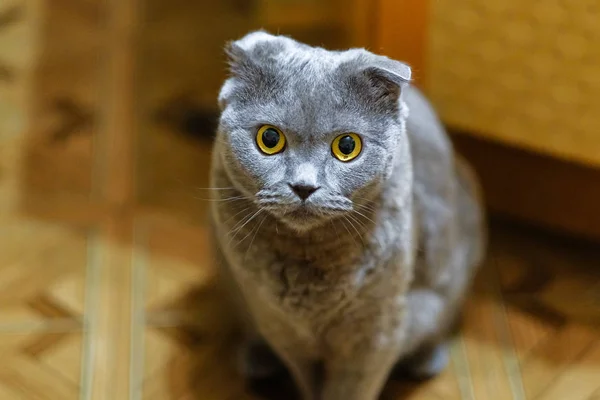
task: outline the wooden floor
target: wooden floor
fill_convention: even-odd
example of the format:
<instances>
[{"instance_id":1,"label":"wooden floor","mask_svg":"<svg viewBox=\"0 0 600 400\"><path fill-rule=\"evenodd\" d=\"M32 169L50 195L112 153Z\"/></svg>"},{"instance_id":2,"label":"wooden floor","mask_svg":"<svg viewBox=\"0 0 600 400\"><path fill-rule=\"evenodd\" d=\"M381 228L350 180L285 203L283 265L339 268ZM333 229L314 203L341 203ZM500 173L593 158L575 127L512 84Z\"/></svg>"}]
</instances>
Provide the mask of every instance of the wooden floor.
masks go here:
<instances>
[{"instance_id":1,"label":"wooden floor","mask_svg":"<svg viewBox=\"0 0 600 400\"><path fill-rule=\"evenodd\" d=\"M158 34L142 33L135 42L124 15L131 17L130 1L112 2L119 11L113 15L100 0L60 0L60 6L41 0L1 0L0 9L0 327L0 399L179 400L202 399L225 400L257 398L236 374L232 362L236 338L230 314L214 285L215 273L206 236L204 190L209 160L208 145L182 135L183 117L175 111L198 102L192 94L197 73L186 61L191 44L184 41L195 21L192 17L169 37L159 32L175 15L157 7L148 23ZM600 248L503 223L493 224L491 253L465 309L463 330L453 343L451 367L439 378L417 387L393 378L386 390L384 399L468 400L600 400ZM287 381L260 384L256 389L274 399L292 399ZM192 2L171 1L184 15Z\"/></svg>"},{"instance_id":2,"label":"wooden floor","mask_svg":"<svg viewBox=\"0 0 600 400\"><path fill-rule=\"evenodd\" d=\"M214 274L204 229L173 221L140 216L122 225L90 227L53 223L22 217L3 222L0 249L0 346L0 399L9 399L231 399L253 398L231 366L235 337L229 314L214 286ZM393 379L386 390L386 399L532 399L600 400L600 275L598 268L599 250L510 226L495 225L492 240L492 253L466 306L462 334L453 341L451 367L439 378L415 388ZM273 383L275 394L272 399L289 398L287 384Z\"/></svg>"}]
</instances>

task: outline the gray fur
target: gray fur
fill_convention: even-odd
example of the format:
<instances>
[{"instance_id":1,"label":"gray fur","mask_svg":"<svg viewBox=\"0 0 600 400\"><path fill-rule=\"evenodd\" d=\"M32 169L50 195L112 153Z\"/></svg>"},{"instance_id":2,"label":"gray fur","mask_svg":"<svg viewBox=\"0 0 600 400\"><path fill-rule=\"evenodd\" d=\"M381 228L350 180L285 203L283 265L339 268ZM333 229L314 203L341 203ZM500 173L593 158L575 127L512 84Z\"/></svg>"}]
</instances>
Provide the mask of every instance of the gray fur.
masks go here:
<instances>
[{"instance_id":1,"label":"gray fur","mask_svg":"<svg viewBox=\"0 0 600 400\"><path fill-rule=\"evenodd\" d=\"M252 346L243 365L248 375L265 373L266 367L252 364L270 358L255 349L265 349L264 339L292 373L305 399L336 400L376 400L393 366L430 348L434 350L410 363L415 374L432 376L446 365L442 347L485 248L484 223L476 180L467 165L455 157L450 141L429 104L418 90L409 85L410 67L360 49L337 52L307 46L289 38L256 31L228 46L232 75L224 84L218 100L223 110L213 154L212 185L215 189L212 210L214 234L221 256L224 276L231 278L233 293L243 314L248 342ZM361 156L346 164L332 157L330 145L337 134L353 131L362 136L364 145ZM277 125L286 135L288 147L281 153L266 157L255 145L256 130L263 124ZM320 187L305 203L290 189L290 183ZM322 383L315 378L314 366L322 361L325 372Z\"/></svg>"}]
</instances>

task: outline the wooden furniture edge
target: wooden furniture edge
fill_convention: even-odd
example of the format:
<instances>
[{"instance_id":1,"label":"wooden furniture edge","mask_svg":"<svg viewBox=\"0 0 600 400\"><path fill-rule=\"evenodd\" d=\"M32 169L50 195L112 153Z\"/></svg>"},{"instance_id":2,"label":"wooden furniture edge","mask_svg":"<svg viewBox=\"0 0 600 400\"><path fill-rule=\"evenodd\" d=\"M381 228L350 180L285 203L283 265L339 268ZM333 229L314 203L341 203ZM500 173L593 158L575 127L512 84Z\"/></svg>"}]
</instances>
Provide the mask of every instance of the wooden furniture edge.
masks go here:
<instances>
[{"instance_id":1,"label":"wooden furniture edge","mask_svg":"<svg viewBox=\"0 0 600 400\"><path fill-rule=\"evenodd\" d=\"M595 240L600 240L600 170L487 140L478 138L468 133L450 129L457 151L470 161L480 177L486 201L490 211L523 220L558 231Z\"/></svg>"}]
</instances>

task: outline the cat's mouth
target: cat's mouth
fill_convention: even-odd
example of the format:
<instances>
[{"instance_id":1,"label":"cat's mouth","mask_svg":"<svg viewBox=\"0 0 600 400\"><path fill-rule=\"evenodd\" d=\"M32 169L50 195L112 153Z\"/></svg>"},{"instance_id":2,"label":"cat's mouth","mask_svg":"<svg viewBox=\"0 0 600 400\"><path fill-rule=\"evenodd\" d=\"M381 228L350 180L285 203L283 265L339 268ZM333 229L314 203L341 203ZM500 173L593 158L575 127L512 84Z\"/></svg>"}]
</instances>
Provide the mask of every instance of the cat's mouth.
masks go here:
<instances>
[{"instance_id":1,"label":"cat's mouth","mask_svg":"<svg viewBox=\"0 0 600 400\"><path fill-rule=\"evenodd\" d=\"M284 218L296 220L296 219L317 218L320 214L313 209L313 208L306 205L302 205L297 207L292 210L289 210L283 213Z\"/></svg>"},{"instance_id":2,"label":"cat's mouth","mask_svg":"<svg viewBox=\"0 0 600 400\"><path fill-rule=\"evenodd\" d=\"M288 226L301 232L305 232L319 227L325 224L330 220L344 214L347 210L324 207L320 207L313 205L303 204L279 214L278 218Z\"/></svg>"},{"instance_id":3,"label":"cat's mouth","mask_svg":"<svg viewBox=\"0 0 600 400\"><path fill-rule=\"evenodd\" d=\"M330 220L346 213L352 210L352 202L347 199L339 197L322 201L314 200L290 202L281 199L267 193L261 193L258 197L257 205L262 209L267 211L277 219L289 227L299 231L307 231L318 227L326 223Z\"/></svg>"},{"instance_id":4,"label":"cat's mouth","mask_svg":"<svg viewBox=\"0 0 600 400\"><path fill-rule=\"evenodd\" d=\"M296 229L303 230L307 230L320 224L324 218L320 212L312 207L306 205L302 205L290 210L287 210L279 216L281 220L288 225Z\"/></svg>"}]
</instances>

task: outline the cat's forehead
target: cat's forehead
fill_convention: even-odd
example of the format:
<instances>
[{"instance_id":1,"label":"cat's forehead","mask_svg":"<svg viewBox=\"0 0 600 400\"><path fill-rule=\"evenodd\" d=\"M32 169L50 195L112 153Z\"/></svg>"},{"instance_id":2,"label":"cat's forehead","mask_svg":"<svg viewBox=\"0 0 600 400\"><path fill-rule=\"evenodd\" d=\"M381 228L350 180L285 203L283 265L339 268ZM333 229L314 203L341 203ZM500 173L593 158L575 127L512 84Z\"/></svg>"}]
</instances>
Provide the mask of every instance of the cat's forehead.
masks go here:
<instances>
[{"instance_id":1,"label":"cat's forehead","mask_svg":"<svg viewBox=\"0 0 600 400\"><path fill-rule=\"evenodd\" d=\"M349 60L363 52L361 49L352 49L341 51L334 51L308 45L297 41L285 36L274 36L262 31L258 31L247 35L235 43L246 52L251 53L264 60L270 60L278 63L282 66L293 68L303 64L308 63L317 68L335 68L336 65Z\"/></svg>"},{"instance_id":2,"label":"cat's forehead","mask_svg":"<svg viewBox=\"0 0 600 400\"><path fill-rule=\"evenodd\" d=\"M310 130L315 131L315 126L321 126L326 125L330 128L338 123L337 117L344 107L344 100L346 96L342 93L344 86L336 72L339 61L337 56L328 51L294 44L286 48L282 46L279 52L267 54L258 63L266 79L260 84L248 84L248 104L258 118L274 119L273 123L283 123L300 131ZM260 44L255 47L255 51L260 52ZM334 114L331 110L338 110Z\"/></svg>"},{"instance_id":3,"label":"cat's forehead","mask_svg":"<svg viewBox=\"0 0 600 400\"><path fill-rule=\"evenodd\" d=\"M221 90L220 99L231 100L230 115L239 123L252 124L269 123L305 136L318 137L340 131L357 131L364 127L378 126L383 119L393 117L394 112L388 112L385 105L395 107L395 100L384 104L386 84L371 82L368 73L362 71L369 63L372 57L365 49L353 49L341 51L333 51L307 45L282 36L273 36L260 31L249 35L231 45L229 53L232 64L233 78L226 83Z\"/></svg>"},{"instance_id":4,"label":"cat's forehead","mask_svg":"<svg viewBox=\"0 0 600 400\"><path fill-rule=\"evenodd\" d=\"M321 48L294 43L293 45L282 47L280 51L265 60L268 68L273 68L280 73L282 78L309 83L317 87L321 86L325 83L336 83L336 80L341 83L339 71L339 67L353 58L359 52L358 50L332 51Z\"/></svg>"},{"instance_id":5,"label":"cat's forehead","mask_svg":"<svg viewBox=\"0 0 600 400\"><path fill-rule=\"evenodd\" d=\"M326 107L342 107L349 99L348 83L339 67L346 58L342 53L337 53L318 48L313 48L306 46L305 48L289 49L278 54L265 64L265 68L273 72L273 78L275 82L276 91L281 95L288 106L300 106L306 109L310 109L312 105L317 106L315 112Z\"/></svg>"}]
</instances>

